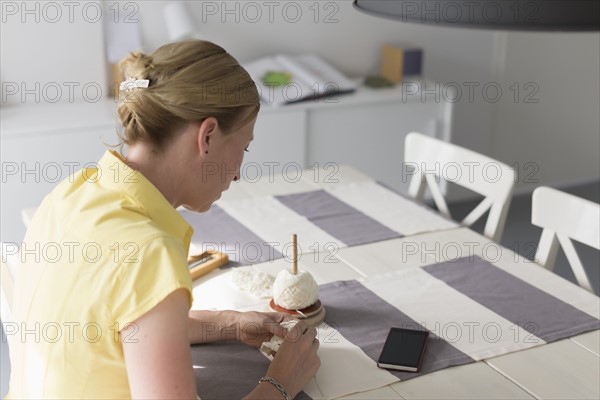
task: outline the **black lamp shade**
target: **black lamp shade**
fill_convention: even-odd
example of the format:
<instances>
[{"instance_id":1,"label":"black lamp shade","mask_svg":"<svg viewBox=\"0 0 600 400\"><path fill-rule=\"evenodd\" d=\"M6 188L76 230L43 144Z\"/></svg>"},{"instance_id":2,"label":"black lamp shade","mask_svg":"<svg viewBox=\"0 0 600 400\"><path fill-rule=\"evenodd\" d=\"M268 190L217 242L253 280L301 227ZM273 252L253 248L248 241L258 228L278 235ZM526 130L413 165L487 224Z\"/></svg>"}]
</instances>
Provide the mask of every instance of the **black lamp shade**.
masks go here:
<instances>
[{"instance_id":1,"label":"black lamp shade","mask_svg":"<svg viewBox=\"0 0 600 400\"><path fill-rule=\"evenodd\" d=\"M389 18L401 21L443 26L467 27L504 30L549 31L600 31L600 0L540 0L536 1L520 0L483 0L461 1L422 0L418 1L392 0L354 0L354 7L368 14Z\"/></svg>"}]
</instances>

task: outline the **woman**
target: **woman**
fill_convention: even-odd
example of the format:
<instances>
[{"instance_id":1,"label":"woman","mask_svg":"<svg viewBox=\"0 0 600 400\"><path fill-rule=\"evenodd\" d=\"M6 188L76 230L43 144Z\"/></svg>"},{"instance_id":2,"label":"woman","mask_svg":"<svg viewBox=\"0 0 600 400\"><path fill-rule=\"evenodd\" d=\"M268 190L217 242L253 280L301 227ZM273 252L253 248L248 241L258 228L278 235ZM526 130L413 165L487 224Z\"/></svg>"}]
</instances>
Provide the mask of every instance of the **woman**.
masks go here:
<instances>
[{"instance_id":1,"label":"woman","mask_svg":"<svg viewBox=\"0 0 600 400\"><path fill-rule=\"evenodd\" d=\"M12 371L8 398L195 398L197 394L189 345L226 339L232 337L257 347L274 334L286 338L262 380L246 398L251 399L277 399L296 396L319 369L317 332L301 323L288 333L279 324L285 317L278 313L190 311L192 299L191 282L186 261L192 230L175 209L180 206L200 212L206 211L239 175L244 153L252 140L259 103L255 84L238 62L221 47L206 41L193 40L165 45L150 55L134 52L120 63L126 77L132 79L122 92L118 111L123 127L121 136L128 149L126 157L108 150L95 168L83 169L58 185L44 200L33 219L22 246L23 253L15 287L14 314L23 335L10 343Z\"/></svg>"}]
</instances>

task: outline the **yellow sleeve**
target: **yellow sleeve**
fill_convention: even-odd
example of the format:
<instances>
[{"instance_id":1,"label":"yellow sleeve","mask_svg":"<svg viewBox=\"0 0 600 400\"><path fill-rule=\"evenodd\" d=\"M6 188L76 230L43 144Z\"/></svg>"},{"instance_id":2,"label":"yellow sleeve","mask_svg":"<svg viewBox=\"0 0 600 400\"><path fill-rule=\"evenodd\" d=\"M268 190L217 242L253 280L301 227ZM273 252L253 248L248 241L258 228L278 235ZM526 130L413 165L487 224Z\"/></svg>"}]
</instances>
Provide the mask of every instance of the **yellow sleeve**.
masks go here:
<instances>
[{"instance_id":1,"label":"yellow sleeve","mask_svg":"<svg viewBox=\"0 0 600 400\"><path fill-rule=\"evenodd\" d=\"M117 280L111 296L112 300L110 307L113 319L121 329L127 324L134 321L149 311L173 292L181 287L188 290L190 309L193 300L192 295L192 283L187 264L187 253L182 242L170 237L157 237L142 245L135 256L123 261L119 267Z\"/></svg>"}]
</instances>

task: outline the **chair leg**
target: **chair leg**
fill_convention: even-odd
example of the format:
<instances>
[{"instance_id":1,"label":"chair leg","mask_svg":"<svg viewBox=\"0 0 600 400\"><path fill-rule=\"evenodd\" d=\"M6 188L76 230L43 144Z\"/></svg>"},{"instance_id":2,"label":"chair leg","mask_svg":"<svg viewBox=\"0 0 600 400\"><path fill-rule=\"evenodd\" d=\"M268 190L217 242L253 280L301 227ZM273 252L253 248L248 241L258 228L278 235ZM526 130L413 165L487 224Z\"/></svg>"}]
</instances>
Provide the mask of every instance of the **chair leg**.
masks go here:
<instances>
[{"instance_id":1,"label":"chair leg","mask_svg":"<svg viewBox=\"0 0 600 400\"><path fill-rule=\"evenodd\" d=\"M593 293L594 291L581 261L574 247L572 241L568 237L563 235L557 234L558 240L564 251L570 266L572 270L579 285L589 291Z\"/></svg>"},{"instance_id":2,"label":"chair leg","mask_svg":"<svg viewBox=\"0 0 600 400\"><path fill-rule=\"evenodd\" d=\"M536 256L534 261L548 269L553 271L555 263L559 245L557 238L554 232L548 229L544 229L541 236L536 254Z\"/></svg>"}]
</instances>

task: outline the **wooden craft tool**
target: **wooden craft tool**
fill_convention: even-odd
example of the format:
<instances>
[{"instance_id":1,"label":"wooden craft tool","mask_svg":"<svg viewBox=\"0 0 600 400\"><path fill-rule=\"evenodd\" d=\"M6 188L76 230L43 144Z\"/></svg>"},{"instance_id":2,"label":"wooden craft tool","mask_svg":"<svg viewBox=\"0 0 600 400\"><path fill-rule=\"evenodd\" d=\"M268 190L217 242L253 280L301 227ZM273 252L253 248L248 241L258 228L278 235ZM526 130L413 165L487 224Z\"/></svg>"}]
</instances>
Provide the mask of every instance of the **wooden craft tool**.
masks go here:
<instances>
[{"instance_id":1,"label":"wooden craft tool","mask_svg":"<svg viewBox=\"0 0 600 400\"><path fill-rule=\"evenodd\" d=\"M298 263L297 244L297 235L293 233L292 237L293 249L293 274L296 275L298 274Z\"/></svg>"},{"instance_id":2,"label":"wooden craft tool","mask_svg":"<svg viewBox=\"0 0 600 400\"><path fill-rule=\"evenodd\" d=\"M188 268L193 281L194 280L210 272L215 269L227 264L229 260L227 255L213 250L208 250L200 254L188 257Z\"/></svg>"}]
</instances>

